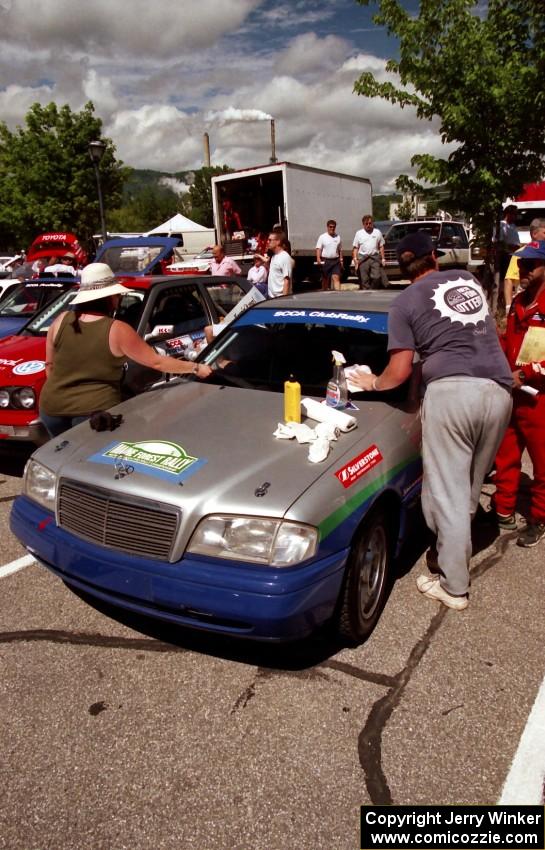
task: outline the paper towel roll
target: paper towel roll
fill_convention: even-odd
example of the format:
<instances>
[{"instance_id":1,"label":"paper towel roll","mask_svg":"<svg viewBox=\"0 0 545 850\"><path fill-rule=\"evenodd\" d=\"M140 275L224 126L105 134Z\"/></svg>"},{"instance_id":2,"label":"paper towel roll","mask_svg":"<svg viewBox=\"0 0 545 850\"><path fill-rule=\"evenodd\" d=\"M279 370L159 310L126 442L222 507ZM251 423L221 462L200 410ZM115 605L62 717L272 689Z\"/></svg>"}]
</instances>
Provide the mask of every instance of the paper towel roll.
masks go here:
<instances>
[{"instance_id":1,"label":"paper towel roll","mask_svg":"<svg viewBox=\"0 0 545 850\"><path fill-rule=\"evenodd\" d=\"M342 411L337 410L313 399L306 398L301 401L302 410L309 418L321 422L325 422L332 423L342 431L347 432L357 427L357 420L352 416Z\"/></svg>"}]
</instances>

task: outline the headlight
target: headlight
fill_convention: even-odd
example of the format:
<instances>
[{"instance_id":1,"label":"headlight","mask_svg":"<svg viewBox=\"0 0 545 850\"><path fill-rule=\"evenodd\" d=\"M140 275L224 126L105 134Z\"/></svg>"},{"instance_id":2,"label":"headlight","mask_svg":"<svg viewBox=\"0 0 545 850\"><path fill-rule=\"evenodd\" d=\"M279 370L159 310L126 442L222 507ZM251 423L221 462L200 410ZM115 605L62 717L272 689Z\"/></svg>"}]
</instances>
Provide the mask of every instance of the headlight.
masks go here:
<instances>
[{"instance_id":1,"label":"headlight","mask_svg":"<svg viewBox=\"0 0 545 850\"><path fill-rule=\"evenodd\" d=\"M5 409L9 407L10 401L10 393L6 390L0 390L0 409Z\"/></svg>"},{"instance_id":2,"label":"headlight","mask_svg":"<svg viewBox=\"0 0 545 850\"><path fill-rule=\"evenodd\" d=\"M313 527L281 520L221 515L212 515L202 520L195 531L188 547L188 552L222 558L245 561L278 567L290 566L298 563L314 555L318 540L318 531Z\"/></svg>"},{"instance_id":3,"label":"headlight","mask_svg":"<svg viewBox=\"0 0 545 850\"><path fill-rule=\"evenodd\" d=\"M25 470L23 491L27 496L40 504L49 510L54 511L55 507L56 487L56 475L36 460L30 460Z\"/></svg>"},{"instance_id":4,"label":"headlight","mask_svg":"<svg viewBox=\"0 0 545 850\"><path fill-rule=\"evenodd\" d=\"M26 409L33 409L36 405L36 398L34 390L29 387L24 387L17 390L12 393L12 403L14 407Z\"/></svg>"}]
</instances>

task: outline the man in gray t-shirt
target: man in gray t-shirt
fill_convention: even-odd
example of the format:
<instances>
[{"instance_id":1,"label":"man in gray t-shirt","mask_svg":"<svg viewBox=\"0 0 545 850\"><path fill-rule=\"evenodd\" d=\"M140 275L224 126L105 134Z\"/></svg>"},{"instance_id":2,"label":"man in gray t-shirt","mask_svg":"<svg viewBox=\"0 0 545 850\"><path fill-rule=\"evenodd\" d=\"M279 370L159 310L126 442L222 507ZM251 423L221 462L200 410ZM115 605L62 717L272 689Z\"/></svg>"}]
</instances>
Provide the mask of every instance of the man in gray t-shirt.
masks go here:
<instances>
[{"instance_id":1,"label":"man in gray t-shirt","mask_svg":"<svg viewBox=\"0 0 545 850\"><path fill-rule=\"evenodd\" d=\"M400 267L412 284L398 296L390 311L388 342L389 364L380 376L362 375L356 381L362 389L376 391L392 389L410 377L415 352L420 356L425 393L422 408L423 468L422 506L428 527L437 537L437 565L439 577L417 576L417 587L423 594L456 610L463 610L468 605L469 563L471 552L471 521L476 511L484 477L491 467L510 416L512 376L482 289L472 275L459 271L439 272L434 243L426 232L418 231L405 237L397 247Z\"/></svg>"}]
</instances>

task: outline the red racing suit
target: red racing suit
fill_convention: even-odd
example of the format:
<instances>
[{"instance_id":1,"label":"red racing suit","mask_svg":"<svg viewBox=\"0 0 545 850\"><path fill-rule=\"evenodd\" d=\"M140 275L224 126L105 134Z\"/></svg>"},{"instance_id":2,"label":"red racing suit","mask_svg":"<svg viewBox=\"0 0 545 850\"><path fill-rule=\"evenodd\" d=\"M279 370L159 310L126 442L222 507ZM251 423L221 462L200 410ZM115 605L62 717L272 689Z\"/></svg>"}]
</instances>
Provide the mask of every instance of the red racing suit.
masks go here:
<instances>
[{"instance_id":1,"label":"red racing suit","mask_svg":"<svg viewBox=\"0 0 545 850\"><path fill-rule=\"evenodd\" d=\"M539 390L538 396L532 396L520 389L514 389L512 417L496 458L496 474L494 480L497 489L493 499L495 509L500 515L514 514L521 473L521 460L524 449L528 450L533 466L533 483L531 488L530 523L545 523L545 360L527 365L517 365L517 358L528 327L540 327L545 331L545 290L530 305L523 304L525 293L521 292L513 301L508 318L506 331L501 340L503 348L512 371L524 372L525 379L524 384Z\"/></svg>"}]
</instances>

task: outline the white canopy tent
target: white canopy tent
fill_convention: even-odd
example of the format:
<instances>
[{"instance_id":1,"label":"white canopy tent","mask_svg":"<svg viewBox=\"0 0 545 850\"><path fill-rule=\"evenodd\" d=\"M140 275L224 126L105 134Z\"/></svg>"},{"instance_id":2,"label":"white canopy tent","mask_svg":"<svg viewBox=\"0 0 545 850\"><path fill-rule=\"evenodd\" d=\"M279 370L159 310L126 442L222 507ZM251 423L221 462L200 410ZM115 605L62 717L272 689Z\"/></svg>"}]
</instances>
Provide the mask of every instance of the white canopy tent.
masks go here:
<instances>
[{"instance_id":1,"label":"white canopy tent","mask_svg":"<svg viewBox=\"0 0 545 850\"><path fill-rule=\"evenodd\" d=\"M145 234L147 236L157 235L167 236L200 231L211 231L211 229L203 226L191 220L180 213L177 214Z\"/></svg>"}]
</instances>

